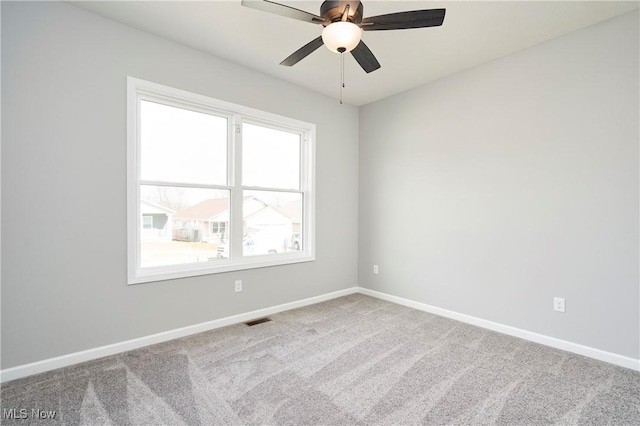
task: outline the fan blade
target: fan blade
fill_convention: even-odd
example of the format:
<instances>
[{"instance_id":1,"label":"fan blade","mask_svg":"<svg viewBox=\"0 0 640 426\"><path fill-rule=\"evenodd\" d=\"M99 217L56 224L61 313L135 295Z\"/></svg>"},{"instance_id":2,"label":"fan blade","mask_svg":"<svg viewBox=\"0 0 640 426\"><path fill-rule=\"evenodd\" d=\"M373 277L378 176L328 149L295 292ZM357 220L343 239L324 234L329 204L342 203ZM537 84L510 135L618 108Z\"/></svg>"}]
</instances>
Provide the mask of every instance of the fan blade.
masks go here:
<instances>
[{"instance_id":1,"label":"fan blade","mask_svg":"<svg viewBox=\"0 0 640 426\"><path fill-rule=\"evenodd\" d=\"M318 37L296 51L280 63L280 65L287 66L292 66L300 61L320 47L324 44L321 36Z\"/></svg>"},{"instance_id":2,"label":"fan blade","mask_svg":"<svg viewBox=\"0 0 640 426\"><path fill-rule=\"evenodd\" d=\"M241 5L247 7L266 12L290 18L312 23L317 24L322 24L325 20L319 16L294 8L267 0L242 0Z\"/></svg>"},{"instance_id":3,"label":"fan blade","mask_svg":"<svg viewBox=\"0 0 640 426\"><path fill-rule=\"evenodd\" d=\"M378 69L381 67L379 63L373 54L362 40L359 43L351 52L353 56L367 74Z\"/></svg>"},{"instance_id":4,"label":"fan blade","mask_svg":"<svg viewBox=\"0 0 640 426\"><path fill-rule=\"evenodd\" d=\"M421 10L402 12L376 16L366 18L362 20L361 27L363 31L390 30L403 29L420 28L438 26L442 25L445 15L445 9L430 9L428 10Z\"/></svg>"}]
</instances>

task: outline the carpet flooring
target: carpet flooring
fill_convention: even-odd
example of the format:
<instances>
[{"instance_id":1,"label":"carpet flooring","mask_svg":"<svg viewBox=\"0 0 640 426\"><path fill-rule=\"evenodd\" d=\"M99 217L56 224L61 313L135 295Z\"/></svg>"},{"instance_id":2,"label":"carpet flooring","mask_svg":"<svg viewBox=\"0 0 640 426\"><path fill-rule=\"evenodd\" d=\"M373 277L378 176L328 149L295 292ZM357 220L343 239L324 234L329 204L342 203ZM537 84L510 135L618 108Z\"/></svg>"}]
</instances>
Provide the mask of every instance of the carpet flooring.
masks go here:
<instances>
[{"instance_id":1,"label":"carpet flooring","mask_svg":"<svg viewBox=\"0 0 640 426\"><path fill-rule=\"evenodd\" d=\"M250 424L293 425L506 424L510 425L581 424L640 425L640 373L359 294L353 295L273 315L271 321L251 327L239 324L6 383L1 386L2 424L128 425L221 425ZM42 419L55 411L55 418Z\"/></svg>"}]
</instances>

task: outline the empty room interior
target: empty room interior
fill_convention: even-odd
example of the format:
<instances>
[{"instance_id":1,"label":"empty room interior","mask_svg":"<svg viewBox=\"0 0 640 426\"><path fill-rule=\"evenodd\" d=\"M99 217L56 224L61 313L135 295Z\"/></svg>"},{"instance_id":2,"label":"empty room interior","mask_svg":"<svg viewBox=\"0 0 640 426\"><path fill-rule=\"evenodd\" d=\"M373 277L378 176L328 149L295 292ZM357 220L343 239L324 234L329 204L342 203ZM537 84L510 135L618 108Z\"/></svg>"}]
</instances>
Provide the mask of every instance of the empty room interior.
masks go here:
<instances>
[{"instance_id":1,"label":"empty room interior","mask_svg":"<svg viewBox=\"0 0 640 426\"><path fill-rule=\"evenodd\" d=\"M227 1L1 1L1 420L5 424L323 424L358 425L381 424L640 424L640 62L639 1L301 1L231 0Z\"/></svg>"}]
</instances>

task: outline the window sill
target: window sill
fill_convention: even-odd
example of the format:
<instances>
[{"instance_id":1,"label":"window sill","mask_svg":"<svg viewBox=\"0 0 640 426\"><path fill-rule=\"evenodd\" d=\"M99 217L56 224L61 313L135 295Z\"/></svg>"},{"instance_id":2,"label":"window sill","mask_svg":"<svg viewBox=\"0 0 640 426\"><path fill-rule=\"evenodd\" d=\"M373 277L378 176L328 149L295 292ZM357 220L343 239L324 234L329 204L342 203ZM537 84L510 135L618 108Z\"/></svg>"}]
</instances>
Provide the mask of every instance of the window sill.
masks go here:
<instances>
[{"instance_id":1,"label":"window sill","mask_svg":"<svg viewBox=\"0 0 640 426\"><path fill-rule=\"evenodd\" d=\"M311 262L315 261L315 256L302 253L297 254L261 255L242 259L237 261L225 260L206 262L199 264L177 265L164 266L145 268L140 268L129 276L127 284L131 285L199 276L277 266L299 263Z\"/></svg>"}]
</instances>

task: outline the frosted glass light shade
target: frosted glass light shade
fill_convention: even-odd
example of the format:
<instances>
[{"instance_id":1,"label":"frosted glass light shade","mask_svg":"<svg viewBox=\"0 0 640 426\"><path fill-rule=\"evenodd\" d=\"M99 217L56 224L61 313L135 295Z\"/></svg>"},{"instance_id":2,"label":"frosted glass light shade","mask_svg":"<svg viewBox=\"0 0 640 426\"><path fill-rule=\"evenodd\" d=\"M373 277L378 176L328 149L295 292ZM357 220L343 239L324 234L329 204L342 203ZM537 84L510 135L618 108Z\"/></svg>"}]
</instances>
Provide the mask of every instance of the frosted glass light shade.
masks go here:
<instances>
[{"instance_id":1,"label":"frosted glass light shade","mask_svg":"<svg viewBox=\"0 0 640 426\"><path fill-rule=\"evenodd\" d=\"M326 47L333 52L339 52L338 48L345 48L347 52L353 50L360 42L362 31L358 26L350 22L346 22L339 21L330 24L322 30L322 39Z\"/></svg>"}]
</instances>

